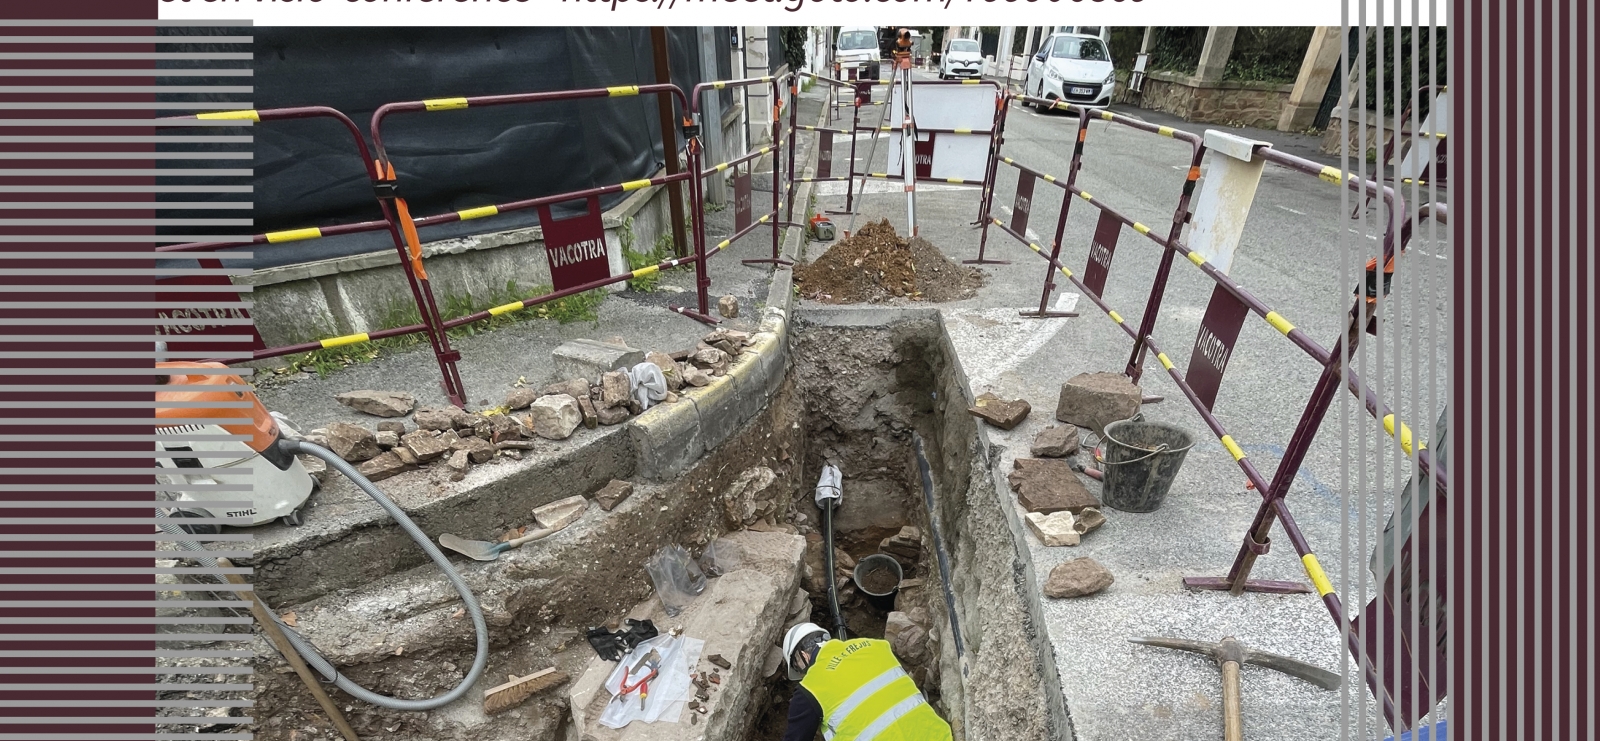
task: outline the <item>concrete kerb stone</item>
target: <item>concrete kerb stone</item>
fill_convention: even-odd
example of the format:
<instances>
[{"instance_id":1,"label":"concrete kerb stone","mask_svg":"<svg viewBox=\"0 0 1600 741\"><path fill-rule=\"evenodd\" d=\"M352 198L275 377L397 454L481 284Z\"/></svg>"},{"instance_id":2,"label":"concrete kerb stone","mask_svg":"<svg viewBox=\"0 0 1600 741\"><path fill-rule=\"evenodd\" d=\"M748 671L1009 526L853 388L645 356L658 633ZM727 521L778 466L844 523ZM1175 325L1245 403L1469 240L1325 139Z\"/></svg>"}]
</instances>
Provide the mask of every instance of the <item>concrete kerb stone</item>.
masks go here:
<instances>
[{"instance_id":1,"label":"concrete kerb stone","mask_svg":"<svg viewBox=\"0 0 1600 741\"><path fill-rule=\"evenodd\" d=\"M627 426L629 437L633 441L637 456L636 475L648 480L659 481L670 480L689 467L707 450L701 430L701 423L697 400L688 394L680 394L679 402L660 404L652 407L630 421Z\"/></svg>"},{"instance_id":2,"label":"concrete kerb stone","mask_svg":"<svg viewBox=\"0 0 1600 741\"><path fill-rule=\"evenodd\" d=\"M677 403L654 406L629 422L629 432L637 452L637 474L646 480L665 481L685 471L701 454L718 446L759 413L784 380L789 360L788 318L794 303L792 275L788 268L775 267L762 316L754 341L730 367L727 375L701 389L685 389ZM803 229L789 228L782 247L782 255L797 260L804 236ZM812 184L802 183L796 193L796 204L807 204ZM815 150L808 152L807 172L814 171Z\"/></svg>"}]
</instances>

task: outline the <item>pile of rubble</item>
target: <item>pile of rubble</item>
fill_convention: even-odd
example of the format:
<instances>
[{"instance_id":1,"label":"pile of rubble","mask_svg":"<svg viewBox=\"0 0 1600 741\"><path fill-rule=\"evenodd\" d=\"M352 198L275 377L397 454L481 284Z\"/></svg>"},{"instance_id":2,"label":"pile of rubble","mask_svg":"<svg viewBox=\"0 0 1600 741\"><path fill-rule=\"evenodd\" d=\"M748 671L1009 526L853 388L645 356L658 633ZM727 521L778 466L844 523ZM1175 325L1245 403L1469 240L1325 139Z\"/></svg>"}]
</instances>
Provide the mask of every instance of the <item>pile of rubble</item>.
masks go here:
<instances>
[{"instance_id":1,"label":"pile of rubble","mask_svg":"<svg viewBox=\"0 0 1600 741\"><path fill-rule=\"evenodd\" d=\"M517 460L537 447L537 441L559 441L571 437L580 425L588 429L619 424L646 410L626 367L602 372L594 379L575 377L536 389L518 383L499 406L474 412L452 406L416 408L415 397L404 392L362 390L339 394L335 400L357 412L384 418L372 428L344 421L308 432L305 439L335 452L373 482L441 463L453 481L461 480L471 467L506 458ZM653 351L642 354L643 361L661 369L668 391L660 403L676 403L684 387L704 387L725 376L733 363L753 341L749 333L720 328L701 339L694 349L671 353ZM325 475L325 463L304 455L302 461L319 480Z\"/></svg>"}]
</instances>

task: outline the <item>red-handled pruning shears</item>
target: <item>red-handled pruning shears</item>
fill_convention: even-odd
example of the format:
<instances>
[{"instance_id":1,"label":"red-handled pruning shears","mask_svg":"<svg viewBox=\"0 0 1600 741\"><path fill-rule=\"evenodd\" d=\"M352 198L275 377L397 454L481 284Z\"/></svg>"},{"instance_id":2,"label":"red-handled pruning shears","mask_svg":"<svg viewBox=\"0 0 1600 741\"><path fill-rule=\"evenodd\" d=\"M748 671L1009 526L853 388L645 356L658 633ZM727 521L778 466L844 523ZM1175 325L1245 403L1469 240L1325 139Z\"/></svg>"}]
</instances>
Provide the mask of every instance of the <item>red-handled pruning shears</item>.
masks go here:
<instances>
[{"instance_id":1,"label":"red-handled pruning shears","mask_svg":"<svg viewBox=\"0 0 1600 741\"><path fill-rule=\"evenodd\" d=\"M648 693L648 682L657 676L661 658L658 652L653 649L631 669L624 667L624 672L619 690L613 700L619 700L625 696L637 690L640 696L640 705L643 710ZM637 676L637 681L630 684L630 678Z\"/></svg>"}]
</instances>

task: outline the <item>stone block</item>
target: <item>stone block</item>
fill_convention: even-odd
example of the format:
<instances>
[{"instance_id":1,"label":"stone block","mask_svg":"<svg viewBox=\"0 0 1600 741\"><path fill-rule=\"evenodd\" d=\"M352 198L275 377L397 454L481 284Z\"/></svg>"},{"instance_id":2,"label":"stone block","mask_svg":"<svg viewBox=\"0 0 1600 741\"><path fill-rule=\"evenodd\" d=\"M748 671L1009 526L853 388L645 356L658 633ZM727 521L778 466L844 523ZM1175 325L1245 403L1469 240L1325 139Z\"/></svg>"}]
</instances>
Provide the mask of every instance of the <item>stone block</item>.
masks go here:
<instances>
[{"instance_id":1,"label":"stone block","mask_svg":"<svg viewBox=\"0 0 1600 741\"><path fill-rule=\"evenodd\" d=\"M1114 582L1114 578L1110 571L1102 565L1090 558L1078 558L1057 565L1051 570L1043 587L1044 595L1054 598L1073 598L1091 595L1103 590Z\"/></svg>"},{"instance_id":2,"label":"stone block","mask_svg":"<svg viewBox=\"0 0 1600 741\"><path fill-rule=\"evenodd\" d=\"M625 369L644 361L644 352L630 347L583 338L562 343L552 353L557 377L590 379L612 370Z\"/></svg>"},{"instance_id":3,"label":"stone block","mask_svg":"<svg viewBox=\"0 0 1600 741\"><path fill-rule=\"evenodd\" d=\"M1040 432L1031 445L1030 452L1032 456L1043 458L1062 458L1074 456L1080 447L1078 428L1072 425L1053 425Z\"/></svg>"},{"instance_id":4,"label":"stone block","mask_svg":"<svg viewBox=\"0 0 1600 741\"><path fill-rule=\"evenodd\" d=\"M1099 507L1100 503L1088 490L1066 461L1058 459L1041 459L1019 458L1014 460L1014 470L1008 476L1008 482L1018 498L1018 502L1028 511L1046 514L1062 511L1077 512L1090 507Z\"/></svg>"},{"instance_id":5,"label":"stone block","mask_svg":"<svg viewBox=\"0 0 1600 741\"><path fill-rule=\"evenodd\" d=\"M583 415L576 399L565 394L540 397L528 408L533 430L539 437L554 440L561 440L571 436L573 432L582 421Z\"/></svg>"},{"instance_id":6,"label":"stone block","mask_svg":"<svg viewBox=\"0 0 1600 741\"><path fill-rule=\"evenodd\" d=\"M1081 373L1062 384L1055 415L1057 420L1098 432L1103 432L1105 425L1133 417L1139 410L1142 397L1140 388L1120 373Z\"/></svg>"},{"instance_id":7,"label":"stone block","mask_svg":"<svg viewBox=\"0 0 1600 741\"><path fill-rule=\"evenodd\" d=\"M451 449L449 443L442 439L440 435L428 430L416 430L402 437L402 446L423 463L432 461L444 455Z\"/></svg>"},{"instance_id":8,"label":"stone block","mask_svg":"<svg viewBox=\"0 0 1600 741\"><path fill-rule=\"evenodd\" d=\"M381 452L373 432L362 426L341 422L336 422L328 426L326 433L328 448L345 460L358 463L373 458Z\"/></svg>"}]
</instances>

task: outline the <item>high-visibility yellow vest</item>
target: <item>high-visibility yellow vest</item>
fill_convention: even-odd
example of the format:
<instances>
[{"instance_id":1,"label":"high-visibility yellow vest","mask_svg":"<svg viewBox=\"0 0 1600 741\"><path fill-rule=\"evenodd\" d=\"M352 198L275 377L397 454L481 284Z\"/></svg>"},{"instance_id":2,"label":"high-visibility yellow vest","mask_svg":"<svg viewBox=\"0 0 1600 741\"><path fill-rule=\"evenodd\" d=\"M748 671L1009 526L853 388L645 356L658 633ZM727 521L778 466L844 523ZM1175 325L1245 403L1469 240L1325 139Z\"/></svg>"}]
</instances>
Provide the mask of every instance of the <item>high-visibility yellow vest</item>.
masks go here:
<instances>
[{"instance_id":1,"label":"high-visibility yellow vest","mask_svg":"<svg viewBox=\"0 0 1600 741\"><path fill-rule=\"evenodd\" d=\"M885 640L853 639L848 641L832 640L823 645L801 683L817 700L822 709L824 737L829 741L947 741L953 738L951 728L930 706L901 666Z\"/></svg>"}]
</instances>

